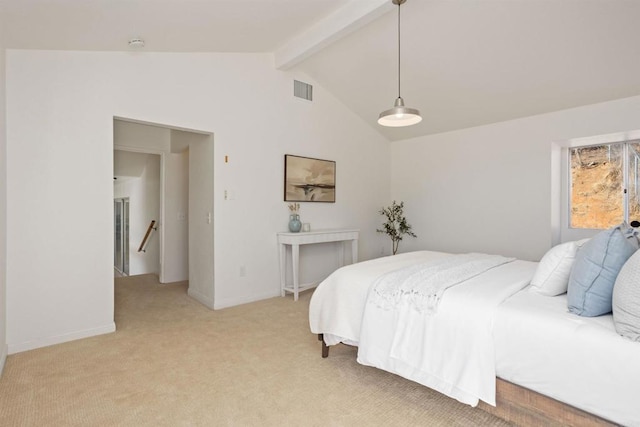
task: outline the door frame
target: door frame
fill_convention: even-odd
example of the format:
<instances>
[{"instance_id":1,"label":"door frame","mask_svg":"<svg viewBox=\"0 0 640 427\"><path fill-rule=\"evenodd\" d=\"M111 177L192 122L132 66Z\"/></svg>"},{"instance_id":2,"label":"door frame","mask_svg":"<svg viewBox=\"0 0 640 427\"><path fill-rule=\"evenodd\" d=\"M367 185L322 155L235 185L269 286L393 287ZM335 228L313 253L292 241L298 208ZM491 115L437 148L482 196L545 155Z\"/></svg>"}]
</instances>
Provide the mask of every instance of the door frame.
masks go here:
<instances>
[{"instance_id":1,"label":"door frame","mask_svg":"<svg viewBox=\"0 0 640 427\"><path fill-rule=\"evenodd\" d=\"M114 231L117 230L116 223L116 219L115 206L116 202L121 202L120 209L121 222L120 235L121 243L120 248L121 260L122 264L120 269L116 264L115 255L117 250L117 246L115 242L115 232L114 235L114 268L120 273L126 276L129 276L129 256L130 244L129 239L130 235L129 228L129 220L130 214L129 210L130 204L130 197L119 197L113 199L114 203Z\"/></svg>"}]
</instances>

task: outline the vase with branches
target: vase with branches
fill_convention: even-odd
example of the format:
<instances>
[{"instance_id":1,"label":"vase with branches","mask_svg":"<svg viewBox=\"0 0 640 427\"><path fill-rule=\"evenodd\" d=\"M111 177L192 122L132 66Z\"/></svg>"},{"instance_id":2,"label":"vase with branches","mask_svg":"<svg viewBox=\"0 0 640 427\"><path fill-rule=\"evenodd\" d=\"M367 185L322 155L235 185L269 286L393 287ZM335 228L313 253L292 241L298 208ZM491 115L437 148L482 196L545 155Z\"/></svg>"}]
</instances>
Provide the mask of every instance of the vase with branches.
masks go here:
<instances>
[{"instance_id":1,"label":"vase with branches","mask_svg":"<svg viewBox=\"0 0 640 427\"><path fill-rule=\"evenodd\" d=\"M398 204L394 200L391 206L383 207L379 212L379 213L386 218L382 229L375 230L380 233L386 233L392 239L392 251L394 256L397 252L400 240L402 240L404 235L408 235L412 237L417 237L415 233L412 232L412 228L410 224L408 224L403 212L404 204L402 201Z\"/></svg>"}]
</instances>

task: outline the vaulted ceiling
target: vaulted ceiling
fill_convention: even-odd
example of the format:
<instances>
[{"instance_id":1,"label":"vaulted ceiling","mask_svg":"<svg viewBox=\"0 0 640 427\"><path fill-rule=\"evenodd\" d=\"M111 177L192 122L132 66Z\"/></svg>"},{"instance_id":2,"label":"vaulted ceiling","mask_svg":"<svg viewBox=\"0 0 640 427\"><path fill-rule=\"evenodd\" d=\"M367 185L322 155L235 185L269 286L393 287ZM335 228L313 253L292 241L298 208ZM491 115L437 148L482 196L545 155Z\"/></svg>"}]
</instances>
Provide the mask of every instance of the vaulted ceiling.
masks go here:
<instances>
[{"instance_id":1,"label":"vaulted ceiling","mask_svg":"<svg viewBox=\"0 0 640 427\"><path fill-rule=\"evenodd\" d=\"M146 40L144 51L183 52L273 52L275 66L284 69L297 67L306 73L389 139L395 140L491 123L636 95L640 94L640 0L409 0L402 7L402 95L408 106L420 109L424 119L420 124L406 128L381 128L376 122L379 112L391 107L397 95L397 8L388 0L0 0L4 5L3 20L5 47L21 49L98 50L129 50L127 40L139 36Z\"/></svg>"}]
</instances>

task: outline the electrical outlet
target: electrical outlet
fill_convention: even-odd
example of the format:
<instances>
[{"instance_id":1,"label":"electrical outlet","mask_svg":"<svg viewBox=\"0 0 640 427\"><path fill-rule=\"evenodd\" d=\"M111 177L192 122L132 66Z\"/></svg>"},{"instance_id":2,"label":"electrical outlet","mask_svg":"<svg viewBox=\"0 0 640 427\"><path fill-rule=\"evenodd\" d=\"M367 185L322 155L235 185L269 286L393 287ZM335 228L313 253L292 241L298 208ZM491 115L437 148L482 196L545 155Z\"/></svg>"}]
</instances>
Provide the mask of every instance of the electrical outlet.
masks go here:
<instances>
[{"instance_id":1,"label":"electrical outlet","mask_svg":"<svg viewBox=\"0 0 640 427\"><path fill-rule=\"evenodd\" d=\"M246 275L246 267L244 266L240 266L239 271L240 278L241 277L245 277Z\"/></svg>"}]
</instances>

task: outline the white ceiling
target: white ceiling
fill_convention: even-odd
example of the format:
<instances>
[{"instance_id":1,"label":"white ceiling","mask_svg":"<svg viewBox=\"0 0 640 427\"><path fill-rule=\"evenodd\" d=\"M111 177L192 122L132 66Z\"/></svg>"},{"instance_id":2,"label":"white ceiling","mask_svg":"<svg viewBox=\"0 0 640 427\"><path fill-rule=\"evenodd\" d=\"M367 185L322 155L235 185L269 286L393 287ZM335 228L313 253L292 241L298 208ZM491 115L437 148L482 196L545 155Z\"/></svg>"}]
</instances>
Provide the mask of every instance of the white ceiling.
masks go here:
<instances>
[{"instance_id":1,"label":"white ceiling","mask_svg":"<svg viewBox=\"0 0 640 427\"><path fill-rule=\"evenodd\" d=\"M100 50L115 51L128 49L127 40L140 36L146 40L146 51L193 52L271 52L313 23L345 4L349 0L4 0L5 6L6 44L11 48L75 50Z\"/></svg>"},{"instance_id":2,"label":"white ceiling","mask_svg":"<svg viewBox=\"0 0 640 427\"><path fill-rule=\"evenodd\" d=\"M202 52L275 52L277 59L284 50L296 57L300 68L388 138L395 140L496 122L636 95L640 93L640 0L409 0L402 7L402 95L407 105L421 110L424 120L417 126L395 129L381 128L376 123L379 112L391 107L397 95L396 44L396 7L379 0L0 0L4 5L4 37L7 48L82 50L128 50L127 40L140 35L146 42L145 51ZM350 12L346 31L341 18ZM367 19L352 16L354 9Z\"/></svg>"}]
</instances>

